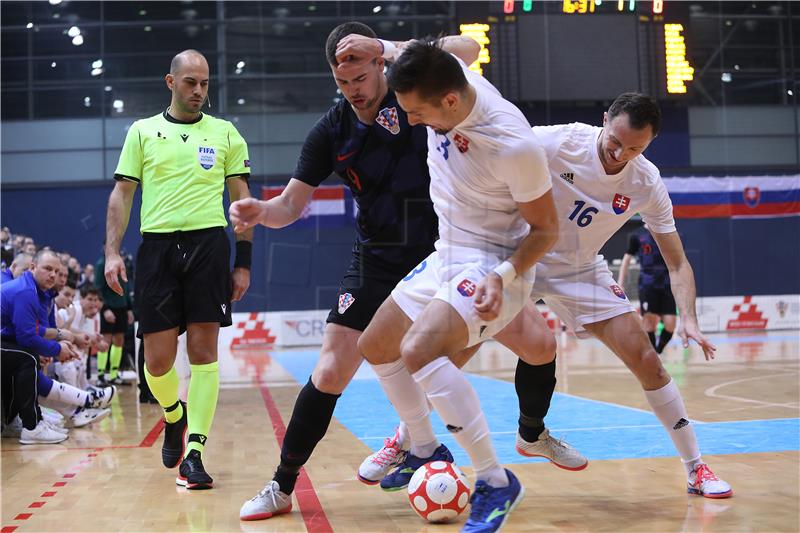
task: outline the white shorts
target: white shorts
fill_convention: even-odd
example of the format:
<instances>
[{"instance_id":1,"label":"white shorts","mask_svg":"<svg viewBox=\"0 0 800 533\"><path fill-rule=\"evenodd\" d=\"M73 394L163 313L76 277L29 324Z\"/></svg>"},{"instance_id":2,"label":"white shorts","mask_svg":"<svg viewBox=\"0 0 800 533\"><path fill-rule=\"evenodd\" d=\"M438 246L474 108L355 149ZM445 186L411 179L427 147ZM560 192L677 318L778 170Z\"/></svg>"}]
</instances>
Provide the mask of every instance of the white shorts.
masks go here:
<instances>
[{"instance_id":1,"label":"white shorts","mask_svg":"<svg viewBox=\"0 0 800 533\"><path fill-rule=\"evenodd\" d=\"M416 320L430 301L435 298L445 301L453 307L466 323L469 333L468 347L486 340L501 331L522 309L529 297L533 283L534 269L517 279L504 289L503 301L499 316L489 323L479 318L474 308L474 304L477 285L489 272L501 262L499 257L476 250L464 248L446 248L432 253L404 278L400 281L391 294L393 299L401 309L412 321Z\"/></svg>"},{"instance_id":2,"label":"white shorts","mask_svg":"<svg viewBox=\"0 0 800 533\"><path fill-rule=\"evenodd\" d=\"M591 336L583 327L587 324L603 321L628 312L636 312L636 308L630 303L622 288L615 281L602 255L592 264L578 266L567 264L549 263L537 263L537 273L531 296L534 301L542 300L580 339Z\"/></svg>"}]
</instances>

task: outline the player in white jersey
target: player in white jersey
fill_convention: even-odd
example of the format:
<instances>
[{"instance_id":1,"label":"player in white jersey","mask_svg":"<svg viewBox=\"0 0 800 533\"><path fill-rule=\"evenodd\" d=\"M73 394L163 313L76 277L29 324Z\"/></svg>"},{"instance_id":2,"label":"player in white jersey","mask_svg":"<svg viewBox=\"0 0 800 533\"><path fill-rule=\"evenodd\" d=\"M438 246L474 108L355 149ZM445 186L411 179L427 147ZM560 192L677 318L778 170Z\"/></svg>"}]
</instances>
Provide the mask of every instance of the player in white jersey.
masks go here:
<instances>
[{"instance_id":1,"label":"player in white jersey","mask_svg":"<svg viewBox=\"0 0 800 533\"><path fill-rule=\"evenodd\" d=\"M579 337L596 336L619 356L641 383L647 400L670 436L686 468L689 492L712 498L725 498L733 495L730 485L715 476L701 458L697 440L679 391L650 343L635 309L613 277L599 250L624 223L638 212L653 235L668 267L673 292L681 314L680 336L686 348L691 338L701 346L707 359L713 359L715 348L698 329L695 307L695 279L674 224L671 202L657 168L641 155L660 130L660 111L654 99L636 93L626 93L619 96L604 115L603 128L578 123L533 128L546 152L559 219L559 238L553 249L539 261L531 301L542 299ZM542 392L524 382L535 377L537 368L519 360L515 378L521 411L517 448L524 455L531 444L525 440L527 405L542 405ZM531 302L509 327L518 330L527 316L537 312Z\"/></svg>"},{"instance_id":2,"label":"player in white jersey","mask_svg":"<svg viewBox=\"0 0 800 533\"><path fill-rule=\"evenodd\" d=\"M428 164L431 176L431 196L438 216L440 238L433 253L399 283L360 338L358 346L375 371L385 392L410 432L411 450L404 463L380 482L385 490L405 487L415 469L432 460L453 460L448 450L438 442L429 424L427 397L472 461L477 480L465 531L497 531L525 492L514 475L499 466L477 395L464 375L448 357L498 334L526 304L534 279L534 265L557 240L557 224L545 156L525 117L486 80L468 70L463 63L434 44L412 40L389 71L388 80L411 123L428 125Z\"/></svg>"}]
</instances>

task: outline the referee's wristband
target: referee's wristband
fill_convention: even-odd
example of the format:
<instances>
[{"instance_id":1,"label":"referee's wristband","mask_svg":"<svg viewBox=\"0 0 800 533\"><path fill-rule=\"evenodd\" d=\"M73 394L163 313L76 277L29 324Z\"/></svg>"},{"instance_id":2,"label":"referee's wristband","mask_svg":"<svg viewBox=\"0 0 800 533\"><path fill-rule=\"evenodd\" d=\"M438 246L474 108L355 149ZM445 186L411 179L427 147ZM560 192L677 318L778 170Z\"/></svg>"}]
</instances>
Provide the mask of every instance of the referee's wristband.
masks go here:
<instances>
[{"instance_id":1,"label":"referee's wristband","mask_svg":"<svg viewBox=\"0 0 800 533\"><path fill-rule=\"evenodd\" d=\"M398 52L398 48L393 42L381 39L377 39L381 46L381 57L388 60L393 61L395 60Z\"/></svg>"},{"instance_id":2,"label":"referee's wristband","mask_svg":"<svg viewBox=\"0 0 800 533\"><path fill-rule=\"evenodd\" d=\"M236 255L234 264L234 268L243 268L250 269L252 260L252 242L242 240L240 241L236 241Z\"/></svg>"},{"instance_id":3,"label":"referee's wristband","mask_svg":"<svg viewBox=\"0 0 800 533\"><path fill-rule=\"evenodd\" d=\"M508 287L517 277L517 273L515 268L513 264L508 261L504 261L492 270L499 275L503 282L504 288Z\"/></svg>"}]
</instances>

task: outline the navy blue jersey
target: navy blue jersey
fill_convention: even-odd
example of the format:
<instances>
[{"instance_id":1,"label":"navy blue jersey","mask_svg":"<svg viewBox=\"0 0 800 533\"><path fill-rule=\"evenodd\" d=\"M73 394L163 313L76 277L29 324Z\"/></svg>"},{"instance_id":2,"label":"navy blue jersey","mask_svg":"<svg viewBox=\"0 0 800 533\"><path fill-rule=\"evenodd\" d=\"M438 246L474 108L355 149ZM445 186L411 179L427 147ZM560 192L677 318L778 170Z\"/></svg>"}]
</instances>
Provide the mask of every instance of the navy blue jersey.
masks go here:
<instances>
[{"instance_id":1,"label":"navy blue jersey","mask_svg":"<svg viewBox=\"0 0 800 533\"><path fill-rule=\"evenodd\" d=\"M659 289L670 289L670 284L669 275L667 266L655 241L650 232L643 228L641 230L630 235L627 253L632 255L636 255L640 265L641 269L638 286L640 291L645 287Z\"/></svg>"},{"instance_id":2,"label":"navy blue jersey","mask_svg":"<svg viewBox=\"0 0 800 533\"><path fill-rule=\"evenodd\" d=\"M372 125L366 125L360 122L347 101L343 99L329 110L316 124L308 134L292 177L315 187L323 183L331 173L337 174L349 187L358 206L357 237L354 252L365 260L375 262L399 274L405 274L432 251L438 234L438 222L429 193L430 179L427 164L427 132L424 126L410 126L405 113L398 104L393 92L389 91L381 103L378 117Z\"/></svg>"}]
</instances>

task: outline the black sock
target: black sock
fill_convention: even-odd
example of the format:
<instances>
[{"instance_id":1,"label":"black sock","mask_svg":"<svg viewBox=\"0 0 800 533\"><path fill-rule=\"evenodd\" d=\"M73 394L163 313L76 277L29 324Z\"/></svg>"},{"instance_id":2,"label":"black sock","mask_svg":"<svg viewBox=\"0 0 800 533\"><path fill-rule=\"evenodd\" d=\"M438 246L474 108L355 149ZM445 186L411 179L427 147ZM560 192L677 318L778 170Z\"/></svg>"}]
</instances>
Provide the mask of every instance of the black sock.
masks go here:
<instances>
[{"instance_id":1,"label":"black sock","mask_svg":"<svg viewBox=\"0 0 800 533\"><path fill-rule=\"evenodd\" d=\"M657 348L657 345L655 336L655 332L647 332L647 334L651 343L654 348Z\"/></svg>"},{"instance_id":2,"label":"black sock","mask_svg":"<svg viewBox=\"0 0 800 533\"><path fill-rule=\"evenodd\" d=\"M659 339L658 345L656 348L657 353L661 354L669 342L673 335L673 331L669 331L664 328L661 332Z\"/></svg>"},{"instance_id":3,"label":"black sock","mask_svg":"<svg viewBox=\"0 0 800 533\"><path fill-rule=\"evenodd\" d=\"M296 400L293 412L284 439L281 452L281 462L277 469L273 479L279 483L282 492L289 494L293 492L295 483L300 469L309 459L315 447L325 434L331 421L336 403L340 395L327 394L318 390L310 379L300 392Z\"/></svg>"},{"instance_id":4,"label":"black sock","mask_svg":"<svg viewBox=\"0 0 800 533\"><path fill-rule=\"evenodd\" d=\"M519 424L519 431L522 438L528 442L535 442L545 427L544 419L549 409L550 403L556 384L556 364L555 359L551 362L544 365L531 365L520 359L517 364L515 376L515 386L518 398L520 411Z\"/></svg>"}]
</instances>

